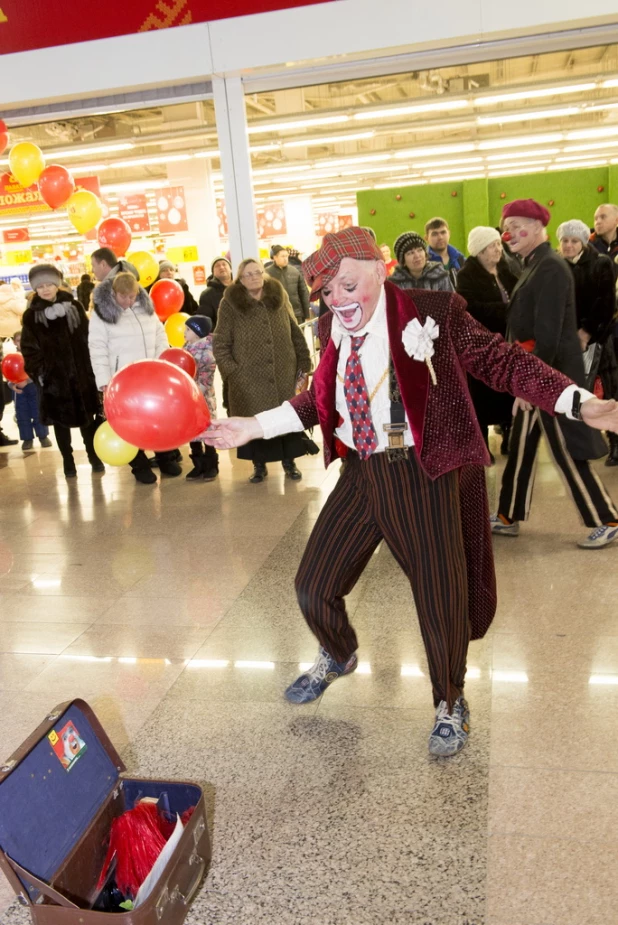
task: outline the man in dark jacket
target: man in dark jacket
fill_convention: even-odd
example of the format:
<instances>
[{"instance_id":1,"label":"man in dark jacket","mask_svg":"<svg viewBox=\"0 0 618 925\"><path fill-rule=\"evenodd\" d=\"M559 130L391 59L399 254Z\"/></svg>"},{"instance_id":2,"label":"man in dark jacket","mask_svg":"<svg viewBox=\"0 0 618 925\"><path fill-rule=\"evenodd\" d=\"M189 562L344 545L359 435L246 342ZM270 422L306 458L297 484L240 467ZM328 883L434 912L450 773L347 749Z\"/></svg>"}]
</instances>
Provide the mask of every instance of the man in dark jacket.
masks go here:
<instances>
[{"instance_id":1,"label":"man in dark jacket","mask_svg":"<svg viewBox=\"0 0 618 925\"><path fill-rule=\"evenodd\" d=\"M509 458L504 472L497 515L492 515L492 532L515 537L519 532L519 521L528 519L538 446L542 434L547 439L555 462L562 472L570 493L585 524L592 532L577 544L583 548L601 548L618 538L618 510L587 461L606 455L607 449L600 435L578 420L580 402L592 394L581 388L573 394L572 421L557 419L519 399L515 403L516 414L511 435ZM585 379L583 356L577 330L574 283L571 272L565 261L552 250L545 230L550 218L548 210L534 200L517 200L506 205L503 212L505 234L512 251L524 257L524 270L512 293L507 336L582 387Z\"/></svg>"},{"instance_id":2,"label":"man in dark jacket","mask_svg":"<svg viewBox=\"0 0 618 925\"><path fill-rule=\"evenodd\" d=\"M119 259L111 249L106 247L102 247L94 251L91 255L91 262L94 276L97 281L101 282L107 279L112 280L114 276L121 272L131 272L139 282L139 274L135 266L129 262L123 259Z\"/></svg>"},{"instance_id":3,"label":"man in dark jacket","mask_svg":"<svg viewBox=\"0 0 618 925\"><path fill-rule=\"evenodd\" d=\"M463 265L465 258L463 254L450 244L450 229L446 220L440 217L434 217L425 224L425 237L428 244L428 259L442 264L448 272L454 289L457 274Z\"/></svg>"},{"instance_id":4,"label":"man in dark jacket","mask_svg":"<svg viewBox=\"0 0 618 925\"><path fill-rule=\"evenodd\" d=\"M294 311L297 322L301 324L310 318L310 307L308 290L300 271L289 264L289 254L286 248L280 245L274 245L271 250L273 257L273 264L265 269L269 276L277 280L282 284L288 295Z\"/></svg>"},{"instance_id":5,"label":"man in dark jacket","mask_svg":"<svg viewBox=\"0 0 618 925\"><path fill-rule=\"evenodd\" d=\"M218 315L218 309L226 288L232 281L232 266L225 256L214 259L211 265L211 274L208 279L206 288L199 297L199 313L212 319L212 326L213 332L216 327Z\"/></svg>"},{"instance_id":6,"label":"man in dark jacket","mask_svg":"<svg viewBox=\"0 0 618 925\"><path fill-rule=\"evenodd\" d=\"M609 256L612 261L615 278L618 274L618 206L613 204L602 204L596 209L594 217L594 232L590 238L590 243L598 252Z\"/></svg>"}]
</instances>

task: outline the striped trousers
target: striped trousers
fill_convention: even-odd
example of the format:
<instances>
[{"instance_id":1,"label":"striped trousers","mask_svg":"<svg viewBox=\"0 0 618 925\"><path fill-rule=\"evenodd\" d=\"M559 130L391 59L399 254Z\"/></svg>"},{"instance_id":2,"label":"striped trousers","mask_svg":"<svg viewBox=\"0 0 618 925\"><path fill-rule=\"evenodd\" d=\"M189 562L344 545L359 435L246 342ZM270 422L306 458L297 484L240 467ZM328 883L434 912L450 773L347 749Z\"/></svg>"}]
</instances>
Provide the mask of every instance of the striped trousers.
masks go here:
<instances>
[{"instance_id":1,"label":"striped trousers","mask_svg":"<svg viewBox=\"0 0 618 925\"><path fill-rule=\"evenodd\" d=\"M526 520L530 512L540 437L545 436L553 461L560 472L585 526L592 528L618 520L618 512L603 484L586 460L574 460L569 452L557 419L535 407L532 411L517 411L511 431L509 457L503 474L498 513L514 521Z\"/></svg>"},{"instance_id":2,"label":"striped trousers","mask_svg":"<svg viewBox=\"0 0 618 925\"><path fill-rule=\"evenodd\" d=\"M410 449L407 460L390 463L385 453L379 451L363 462L355 453L350 453L340 479L321 512L310 537L296 577L296 591L300 607L309 627L329 654L339 662L345 661L358 647L356 634L348 619L344 597L352 590L379 543L384 540L411 583L426 653L435 704L445 699L450 707L463 690L470 630L469 626L466 563L459 508L459 474L453 471L433 481L424 473L416 458L414 451Z\"/></svg>"}]
</instances>

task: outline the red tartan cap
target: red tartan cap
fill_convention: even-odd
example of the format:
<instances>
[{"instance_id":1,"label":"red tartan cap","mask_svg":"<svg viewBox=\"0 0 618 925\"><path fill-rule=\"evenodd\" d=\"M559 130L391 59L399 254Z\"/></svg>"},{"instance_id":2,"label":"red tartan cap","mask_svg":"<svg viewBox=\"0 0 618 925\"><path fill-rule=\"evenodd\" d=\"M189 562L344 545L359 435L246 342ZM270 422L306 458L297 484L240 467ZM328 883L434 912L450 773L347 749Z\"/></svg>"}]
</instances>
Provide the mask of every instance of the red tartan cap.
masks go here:
<instances>
[{"instance_id":1,"label":"red tartan cap","mask_svg":"<svg viewBox=\"0 0 618 925\"><path fill-rule=\"evenodd\" d=\"M509 217L515 217L526 218L540 221L544 227L548 225L551 217L550 212L542 205L538 202L532 199L521 199L510 202L503 207L502 216L503 220Z\"/></svg>"},{"instance_id":2,"label":"red tartan cap","mask_svg":"<svg viewBox=\"0 0 618 925\"><path fill-rule=\"evenodd\" d=\"M360 261L375 260L384 261L383 256L376 242L368 231L360 227L353 226L336 233L329 233L324 236L322 246L302 263L302 269L306 282L311 288L310 299L314 299L318 297L323 286L337 275L342 260L347 257Z\"/></svg>"}]
</instances>

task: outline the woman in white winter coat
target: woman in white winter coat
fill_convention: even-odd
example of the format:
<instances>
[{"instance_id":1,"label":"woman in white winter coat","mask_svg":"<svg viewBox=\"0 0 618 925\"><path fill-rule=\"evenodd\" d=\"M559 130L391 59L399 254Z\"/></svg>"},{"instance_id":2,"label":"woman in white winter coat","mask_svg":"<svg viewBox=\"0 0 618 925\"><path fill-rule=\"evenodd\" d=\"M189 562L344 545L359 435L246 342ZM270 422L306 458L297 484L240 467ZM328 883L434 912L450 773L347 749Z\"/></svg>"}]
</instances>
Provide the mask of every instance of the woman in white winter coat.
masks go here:
<instances>
[{"instance_id":1,"label":"woman in white winter coat","mask_svg":"<svg viewBox=\"0 0 618 925\"><path fill-rule=\"evenodd\" d=\"M121 272L109 280L105 280L93 290L92 297L94 310L90 320L88 340L91 360L98 388L104 393L114 374L132 362L142 359L156 359L169 346L163 325L156 315L150 297L130 272ZM130 465L137 481L149 484L157 481L144 451L140 451ZM172 450L155 454L161 473L170 476L180 475L182 471L177 461L178 450Z\"/></svg>"},{"instance_id":2,"label":"woman in white winter coat","mask_svg":"<svg viewBox=\"0 0 618 925\"><path fill-rule=\"evenodd\" d=\"M27 306L25 291L20 280L16 279L9 284L4 280L0 280L0 338L10 338L21 329L23 315Z\"/></svg>"}]
</instances>

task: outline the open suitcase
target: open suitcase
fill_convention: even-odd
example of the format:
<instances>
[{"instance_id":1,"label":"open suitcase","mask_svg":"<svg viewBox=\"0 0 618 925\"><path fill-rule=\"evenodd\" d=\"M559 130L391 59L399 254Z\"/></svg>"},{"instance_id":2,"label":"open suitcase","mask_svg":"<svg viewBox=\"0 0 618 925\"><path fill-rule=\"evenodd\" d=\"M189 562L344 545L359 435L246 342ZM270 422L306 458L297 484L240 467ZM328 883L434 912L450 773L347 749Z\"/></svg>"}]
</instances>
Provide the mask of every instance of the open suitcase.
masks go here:
<instances>
[{"instance_id":1,"label":"open suitcase","mask_svg":"<svg viewBox=\"0 0 618 925\"><path fill-rule=\"evenodd\" d=\"M212 856L202 789L197 784L122 777L125 766L87 702L77 700L57 706L14 754L0 768L0 865L23 905L28 905L34 925L103 925L103 919L123 925L180 925L183 921ZM92 909L97 894L96 885L104 862L112 820L146 797L157 799L166 793L171 813L181 815L192 806L196 807L151 894L131 912L105 912Z\"/></svg>"}]
</instances>

